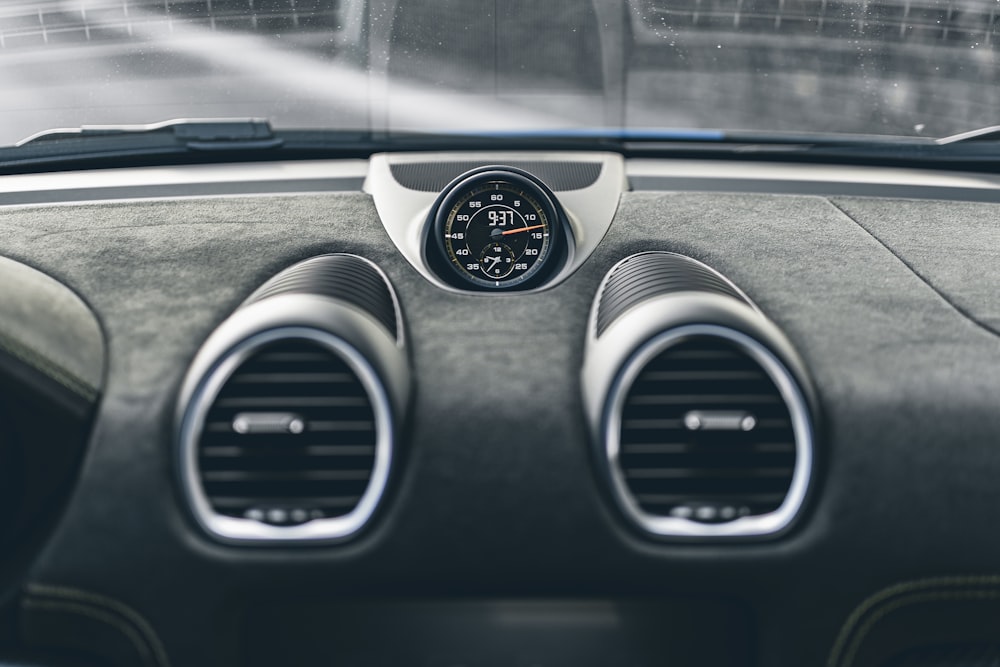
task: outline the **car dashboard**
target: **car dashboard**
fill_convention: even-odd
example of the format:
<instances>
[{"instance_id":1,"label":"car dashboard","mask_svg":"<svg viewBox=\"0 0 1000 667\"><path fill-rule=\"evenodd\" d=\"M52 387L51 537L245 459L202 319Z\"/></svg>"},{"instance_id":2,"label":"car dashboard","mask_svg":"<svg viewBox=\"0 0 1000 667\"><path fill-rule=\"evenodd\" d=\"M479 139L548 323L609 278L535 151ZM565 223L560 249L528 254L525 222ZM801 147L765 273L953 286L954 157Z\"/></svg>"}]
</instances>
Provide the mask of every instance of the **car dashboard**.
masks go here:
<instances>
[{"instance_id":1,"label":"car dashboard","mask_svg":"<svg viewBox=\"0 0 1000 667\"><path fill-rule=\"evenodd\" d=\"M880 666L981 664L1000 655L995 630L1000 611L998 452L1000 375L999 177L975 173L745 161L628 159L614 153L381 153L368 159L152 167L6 176L0 184L0 369L7 504L3 642L13 665L519 665Z\"/></svg>"}]
</instances>

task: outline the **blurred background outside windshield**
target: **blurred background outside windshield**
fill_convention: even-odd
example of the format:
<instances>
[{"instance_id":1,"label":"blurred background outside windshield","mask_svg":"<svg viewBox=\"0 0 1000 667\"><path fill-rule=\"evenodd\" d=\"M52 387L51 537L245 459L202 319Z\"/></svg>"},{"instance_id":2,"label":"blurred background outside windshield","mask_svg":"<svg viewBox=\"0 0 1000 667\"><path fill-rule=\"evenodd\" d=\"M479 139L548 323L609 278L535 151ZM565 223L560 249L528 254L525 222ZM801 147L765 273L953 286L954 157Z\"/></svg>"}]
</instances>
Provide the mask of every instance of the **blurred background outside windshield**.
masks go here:
<instances>
[{"instance_id":1,"label":"blurred background outside windshield","mask_svg":"<svg viewBox=\"0 0 1000 667\"><path fill-rule=\"evenodd\" d=\"M1000 122L1000 90L995 49L1000 0L471 0L41 0L0 3L0 144L8 145L44 129L92 124L146 123L181 117L265 117L277 128L357 128L381 130L540 130L587 127L682 128L942 136Z\"/></svg>"}]
</instances>

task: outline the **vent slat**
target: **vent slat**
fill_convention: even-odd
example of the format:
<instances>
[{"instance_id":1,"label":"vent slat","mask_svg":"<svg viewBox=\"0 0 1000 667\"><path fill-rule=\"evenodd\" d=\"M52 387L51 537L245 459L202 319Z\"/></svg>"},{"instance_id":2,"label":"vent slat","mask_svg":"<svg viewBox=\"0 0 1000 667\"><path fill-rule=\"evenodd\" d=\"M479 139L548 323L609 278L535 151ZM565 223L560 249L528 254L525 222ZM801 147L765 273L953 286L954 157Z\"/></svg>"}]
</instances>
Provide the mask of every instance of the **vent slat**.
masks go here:
<instances>
[{"instance_id":1,"label":"vent slat","mask_svg":"<svg viewBox=\"0 0 1000 667\"><path fill-rule=\"evenodd\" d=\"M220 496L244 496L257 498L262 502L270 502L273 498L284 497L311 497L327 495L350 496L363 494L368 484L368 480L343 480L271 479L269 480L254 480L209 482L205 483L206 495L211 497Z\"/></svg>"},{"instance_id":2,"label":"vent slat","mask_svg":"<svg viewBox=\"0 0 1000 667\"><path fill-rule=\"evenodd\" d=\"M332 360L329 354L325 352L295 351L284 350L275 352L262 352L256 355L253 360L256 363L275 363L279 364L300 363L306 364L327 363L333 362L342 365L339 360Z\"/></svg>"},{"instance_id":3,"label":"vent slat","mask_svg":"<svg viewBox=\"0 0 1000 667\"><path fill-rule=\"evenodd\" d=\"M788 406L767 371L737 344L725 338L703 335L680 340L648 362L636 377L625 398L621 416L618 467L629 493L644 512L658 516L676 516L714 524L775 511L784 501L794 473L797 451ZM684 420L691 413L711 418L713 411L719 416L714 428L702 428L701 422ZM752 415L752 426L746 430L740 426L742 417L727 422L727 415Z\"/></svg>"},{"instance_id":4,"label":"vent slat","mask_svg":"<svg viewBox=\"0 0 1000 667\"><path fill-rule=\"evenodd\" d=\"M255 409L262 410L272 408L344 407L364 407L369 405L367 398L362 396L355 397L349 396L270 396L266 397L242 397L220 398L214 407L228 409Z\"/></svg>"},{"instance_id":5,"label":"vent slat","mask_svg":"<svg viewBox=\"0 0 1000 667\"><path fill-rule=\"evenodd\" d=\"M230 384L278 384L301 383L356 383L355 377L350 373L327 373L302 371L282 373L275 372L265 373L245 373L231 379Z\"/></svg>"},{"instance_id":6,"label":"vent slat","mask_svg":"<svg viewBox=\"0 0 1000 667\"><path fill-rule=\"evenodd\" d=\"M373 421L369 420L362 421L356 420L353 421L347 420L341 421L310 421L307 429L311 432L328 432L351 431L375 431L375 425Z\"/></svg>"},{"instance_id":7,"label":"vent slat","mask_svg":"<svg viewBox=\"0 0 1000 667\"><path fill-rule=\"evenodd\" d=\"M794 443L773 443L769 442L734 445L710 445L706 446L694 443L676 442L672 443L633 443L622 445L621 451L623 455L634 454L645 454L649 455L664 454L679 454L700 451L712 456L733 453L794 453L795 449Z\"/></svg>"},{"instance_id":8,"label":"vent slat","mask_svg":"<svg viewBox=\"0 0 1000 667\"><path fill-rule=\"evenodd\" d=\"M784 493L745 493L743 494L713 494L704 496L701 500L711 501L721 503L738 503L754 505L780 504L784 498ZM654 505L663 505L676 506L692 501L692 494L657 494L648 493L637 495L637 499L640 503Z\"/></svg>"},{"instance_id":9,"label":"vent slat","mask_svg":"<svg viewBox=\"0 0 1000 667\"><path fill-rule=\"evenodd\" d=\"M654 360L650 363L650 367L655 368L658 363L669 367L681 361L696 360L717 360L733 361L738 363L744 361L745 357L735 350L729 349L707 349L692 347L693 348L676 350L670 354L669 359L662 359Z\"/></svg>"},{"instance_id":10,"label":"vent slat","mask_svg":"<svg viewBox=\"0 0 1000 667\"><path fill-rule=\"evenodd\" d=\"M289 448L259 447L251 445L245 446L236 446L219 445L203 447L200 453L200 457L211 458L254 457L280 457L292 455L311 457L328 457L367 456L374 455L375 449L374 445L309 445L302 447Z\"/></svg>"},{"instance_id":11,"label":"vent slat","mask_svg":"<svg viewBox=\"0 0 1000 667\"><path fill-rule=\"evenodd\" d=\"M681 432L688 432L683 423L683 419L630 419L623 421L623 429L627 430L632 429L640 430L655 429L670 430L672 429ZM790 430L791 424L790 419L760 419L755 430L771 429L785 431Z\"/></svg>"},{"instance_id":12,"label":"vent slat","mask_svg":"<svg viewBox=\"0 0 1000 667\"><path fill-rule=\"evenodd\" d=\"M782 403L780 397L748 394L706 394L684 395L651 394L651 395L634 396L629 398L627 404L638 405L697 405L701 406L722 405L765 405Z\"/></svg>"},{"instance_id":13,"label":"vent slat","mask_svg":"<svg viewBox=\"0 0 1000 667\"><path fill-rule=\"evenodd\" d=\"M691 468L643 468L625 469L625 478L640 479L673 479L696 478L710 479L757 478L782 478L790 476L794 470L790 467L770 468L717 468L713 467Z\"/></svg>"},{"instance_id":14,"label":"vent slat","mask_svg":"<svg viewBox=\"0 0 1000 667\"><path fill-rule=\"evenodd\" d=\"M266 498L266 505L280 507L304 506L320 508L346 508L353 507L360 500L360 496L355 496L285 497ZM209 499L214 506L223 509L237 509L244 510L261 504L263 499L257 498L232 496L212 495Z\"/></svg>"},{"instance_id":15,"label":"vent slat","mask_svg":"<svg viewBox=\"0 0 1000 667\"><path fill-rule=\"evenodd\" d=\"M643 381L656 382L665 381L669 382L682 381L744 381L767 380L767 376L763 372L751 370L740 371L736 370L704 370L682 371L651 371L643 374Z\"/></svg>"},{"instance_id":16,"label":"vent slat","mask_svg":"<svg viewBox=\"0 0 1000 667\"><path fill-rule=\"evenodd\" d=\"M303 470L285 471L269 470L265 471L229 470L202 471L202 479L207 482L246 482L307 480L312 481L352 481L368 479L371 471L364 469L359 470Z\"/></svg>"},{"instance_id":17,"label":"vent slat","mask_svg":"<svg viewBox=\"0 0 1000 667\"><path fill-rule=\"evenodd\" d=\"M336 421L325 421L309 420L307 427L309 433L327 433L347 431L367 432L376 430L374 422L370 420ZM231 421L214 421L207 423L204 430L208 432L221 433L232 433L233 429Z\"/></svg>"},{"instance_id":18,"label":"vent slat","mask_svg":"<svg viewBox=\"0 0 1000 667\"><path fill-rule=\"evenodd\" d=\"M213 512L274 525L294 525L348 514L357 506L372 476L376 458L376 425L370 398L357 376L338 354L308 339L291 339L271 344L248 357L228 380L209 409L196 451L201 483ZM234 430L234 422L249 420L257 428ZM293 431L282 427L293 418L301 425Z\"/></svg>"}]
</instances>

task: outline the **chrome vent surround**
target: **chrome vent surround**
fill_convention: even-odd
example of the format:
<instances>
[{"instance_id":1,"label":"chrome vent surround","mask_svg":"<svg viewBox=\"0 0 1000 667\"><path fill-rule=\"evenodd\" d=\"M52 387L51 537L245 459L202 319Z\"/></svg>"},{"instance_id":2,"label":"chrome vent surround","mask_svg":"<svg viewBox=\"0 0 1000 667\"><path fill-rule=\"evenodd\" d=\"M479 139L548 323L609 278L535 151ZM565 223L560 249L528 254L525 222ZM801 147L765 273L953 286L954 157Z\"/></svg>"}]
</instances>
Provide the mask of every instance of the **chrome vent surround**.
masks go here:
<instances>
[{"instance_id":1,"label":"chrome vent surround","mask_svg":"<svg viewBox=\"0 0 1000 667\"><path fill-rule=\"evenodd\" d=\"M775 535L788 528L804 506L814 465L812 394L801 363L785 336L728 280L700 262L677 254L652 252L628 257L610 271L593 306L583 370L583 394L600 460L610 482L613 497L628 519L642 530L655 536L682 538L730 538Z\"/></svg>"},{"instance_id":2,"label":"chrome vent surround","mask_svg":"<svg viewBox=\"0 0 1000 667\"><path fill-rule=\"evenodd\" d=\"M357 373L339 354L319 341L309 338L285 338L261 345L244 360L223 385L209 410L197 447L199 473L211 510L222 516L250 519L271 525L302 525L312 520L346 516L357 508L375 472L377 433L374 403Z\"/></svg>"},{"instance_id":3,"label":"chrome vent surround","mask_svg":"<svg viewBox=\"0 0 1000 667\"><path fill-rule=\"evenodd\" d=\"M619 491L627 496L628 505L642 523L653 524L660 518L678 518L697 524L721 526L739 519L769 517L769 522L780 522L779 514L800 505L802 488L794 487L798 459L810 456L796 445L804 424L794 424L793 410L800 418L802 407L790 375L770 353L750 338L729 330L693 327L669 332L644 348L628 368L613 400L608 436L608 454Z\"/></svg>"},{"instance_id":4,"label":"chrome vent surround","mask_svg":"<svg viewBox=\"0 0 1000 667\"><path fill-rule=\"evenodd\" d=\"M195 519L209 535L224 542L259 543L342 540L358 532L371 518L387 487L395 446L395 434L409 394L409 374L401 317L394 291L384 274L372 263L353 255L333 254L308 259L285 270L266 283L211 335L192 365L183 388L178 412L180 481Z\"/></svg>"}]
</instances>

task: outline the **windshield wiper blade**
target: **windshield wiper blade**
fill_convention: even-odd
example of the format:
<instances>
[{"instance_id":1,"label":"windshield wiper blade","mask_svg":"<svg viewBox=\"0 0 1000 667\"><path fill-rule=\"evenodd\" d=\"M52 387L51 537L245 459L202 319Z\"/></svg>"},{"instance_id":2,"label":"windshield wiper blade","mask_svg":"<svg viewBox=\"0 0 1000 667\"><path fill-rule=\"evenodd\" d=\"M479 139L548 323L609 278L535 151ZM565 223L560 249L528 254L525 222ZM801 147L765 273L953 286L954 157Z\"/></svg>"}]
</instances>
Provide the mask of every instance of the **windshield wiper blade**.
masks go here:
<instances>
[{"instance_id":1,"label":"windshield wiper blade","mask_svg":"<svg viewBox=\"0 0 1000 667\"><path fill-rule=\"evenodd\" d=\"M256 118L220 118L216 119L175 119L157 123L141 125L86 125L76 128L60 128L42 131L16 143L14 147L36 146L45 142L70 139L106 138L125 136L142 136L160 138L166 145L201 151L222 150L226 151L243 150L256 150L281 147L283 140L275 135L268 120Z\"/></svg>"},{"instance_id":2,"label":"windshield wiper blade","mask_svg":"<svg viewBox=\"0 0 1000 667\"><path fill-rule=\"evenodd\" d=\"M934 143L941 145L982 141L995 141L1000 140L1000 125L992 125L937 139Z\"/></svg>"}]
</instances>

